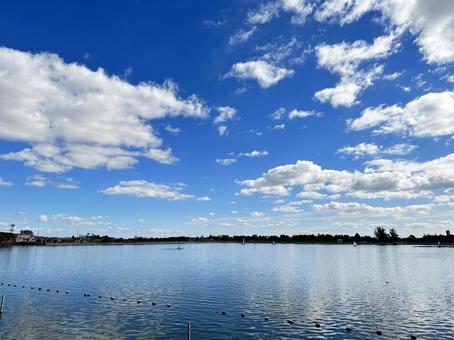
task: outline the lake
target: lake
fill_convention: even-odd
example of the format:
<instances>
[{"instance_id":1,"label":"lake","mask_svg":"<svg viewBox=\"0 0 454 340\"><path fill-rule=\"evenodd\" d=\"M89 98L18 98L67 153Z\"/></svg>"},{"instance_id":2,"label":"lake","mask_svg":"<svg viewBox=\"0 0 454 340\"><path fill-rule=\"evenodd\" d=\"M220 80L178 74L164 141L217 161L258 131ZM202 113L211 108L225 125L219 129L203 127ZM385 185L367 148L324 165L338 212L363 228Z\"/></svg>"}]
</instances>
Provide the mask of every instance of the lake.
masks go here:
<instances>
[{"instance_id":1,"label":"lake","mask_svg":"<svg viewBox=\"0 0 454 340\"><path fill-rule=\"evenodd\" d=\"M343 245L263 244L204 243L200 244L164 244L142 245L21 247L0 248L0 293L6 296L3 316L0 320L0 339L108 339L113 338L136 339L187 339L187 321L191 322L193 339L275 339L280 338L303 339L410 339L411 334L420 339L454 339L454 248L436 248L405 246ZM375 335L379 329L383 336Z\"/></svg>"}]
</instances>

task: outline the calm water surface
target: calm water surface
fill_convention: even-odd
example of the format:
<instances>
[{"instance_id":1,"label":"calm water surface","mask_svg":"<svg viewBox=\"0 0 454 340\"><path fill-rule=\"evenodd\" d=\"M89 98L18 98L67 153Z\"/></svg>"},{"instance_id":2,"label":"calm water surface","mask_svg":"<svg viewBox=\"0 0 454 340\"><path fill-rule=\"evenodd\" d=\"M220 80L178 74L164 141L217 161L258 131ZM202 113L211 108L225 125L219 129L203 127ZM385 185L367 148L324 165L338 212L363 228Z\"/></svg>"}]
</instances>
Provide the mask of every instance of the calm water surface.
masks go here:
<instances>
[{"instance_id":1,"label":"calm water surface","mask_svg":"<svg viewBox=\"0 0 454 340\"><path fill-rule=\"evenodd\" d=\"M183 244L184 250L176 250L177 245L156 244L152 245L29 247L0 248L0 294L6 294L6 303L0 325L0 339L137 339L186 339L186 322L191 321L193 339L275 339L279 338L302 339L410 339L411 333L421 339L454 339L454 248L422 248L405 246L296 245L240 244ZM377 330L384 332L381 337L374 335ZM345 330L346 325L353 329L349 334Z\"/></svg>"}]
</instances>

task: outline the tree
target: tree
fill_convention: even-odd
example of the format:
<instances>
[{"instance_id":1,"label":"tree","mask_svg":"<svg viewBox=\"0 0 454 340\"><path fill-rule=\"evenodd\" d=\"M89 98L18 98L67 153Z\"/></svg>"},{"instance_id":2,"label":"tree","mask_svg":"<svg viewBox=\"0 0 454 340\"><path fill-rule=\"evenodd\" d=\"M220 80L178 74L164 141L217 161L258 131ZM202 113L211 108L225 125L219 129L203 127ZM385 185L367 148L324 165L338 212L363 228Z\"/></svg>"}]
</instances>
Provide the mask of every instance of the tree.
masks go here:
<instances>
[{"instance_id":1,"label":"tree","mask_svg":"<svg viewBox=\"0 0 454 340\"><path fill-rule=\"evenodd\" d=\"M399 236L397 232L394 228L391 228L389 231L389 236L391 240L391 241L395 241L399 240Z\"/></svg>"},{"instance_id":2,"label":"tree","mask_svg":"<svg viewBox=\"0 0 454 340\"><path fill-rule=\"evenodd\" d=\"M375 228L374 233L374 234L377 239L378 240L383 242L388 240L390 236L389 235L384 227L379 226Z\"/></svg>"}]
</instances>

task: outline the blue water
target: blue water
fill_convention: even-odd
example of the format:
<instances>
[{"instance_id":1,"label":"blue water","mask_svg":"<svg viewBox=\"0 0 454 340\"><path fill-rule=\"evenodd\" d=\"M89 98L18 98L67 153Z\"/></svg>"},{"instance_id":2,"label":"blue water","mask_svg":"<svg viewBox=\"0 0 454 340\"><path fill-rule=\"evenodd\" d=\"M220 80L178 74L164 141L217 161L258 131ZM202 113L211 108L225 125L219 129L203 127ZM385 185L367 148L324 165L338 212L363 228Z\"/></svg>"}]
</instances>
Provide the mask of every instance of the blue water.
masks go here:
<instances>
[{"instance_id":1,"label":"blue water","mask_svg":"<svg viewBox=\"0 0 454 340\"><path fill-rule=\"evenodd\" d=\"M454 339L454 248L427 248L403 246L299 245L246 244L183 244L184 250L175 250L177 245L158 244L154 245L102 246L14 247L0 249L0 294L7 295L3 316L0 320L0 339L137 339L186 339L187 321L191 322L193 339L275 339L280 338L305 339L410 339L411 333L421 339ZM382 330L383 336L374 335L377 330ZM351 327L353 331L346 333L345 326Z\"/></svg>"}]
</instances>

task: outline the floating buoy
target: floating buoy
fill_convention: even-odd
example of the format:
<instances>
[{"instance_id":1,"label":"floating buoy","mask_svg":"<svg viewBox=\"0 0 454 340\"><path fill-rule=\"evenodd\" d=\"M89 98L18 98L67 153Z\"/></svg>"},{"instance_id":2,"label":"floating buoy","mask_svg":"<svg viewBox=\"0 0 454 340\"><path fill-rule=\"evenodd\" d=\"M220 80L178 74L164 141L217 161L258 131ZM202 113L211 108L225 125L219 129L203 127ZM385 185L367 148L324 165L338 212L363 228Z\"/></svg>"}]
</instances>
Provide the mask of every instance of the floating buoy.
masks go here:
<instances>
[{"instance_id":1,"label":"floating buoy","mask_svg":"<svg viewBox=\"0 0 454 340\"><path fill-rule=\"evenodd\" d=\"M226 312L225 311L221 311L221 312L222 315L226 315Z\"/></svg>"},{"instance_id":2,"label":"floating buoy","mask_svg":"<svg viewBox=\"0 0 454 340\"><path fill-rule=\"evenodd\" d=\"M65 291L65 294L69 294L69 291Z\"/></svg>"},{"instance_id":3,"label":"floating buoy","mask_svg":"<svg viewBox=\"0 0 454 340\"><path fill-rule=\"evenodd\" d=\"M43 289L39 288L37 289L40 291Z\"/></svg>"},{"instance_id":4,"label":"floating buoy","mask_svg":"<svg viewBox=\"0 0 454 340\"><path fill-rule=\"evenodd\" d=\"M85 297L87 297L87 294L85 293L82 295Z\"/></svg>"},{"instance_id":5,"label":"floating buoy","mask_svg":"<svg viewBox=\"0 0 454 340\"><path fill-rule=\"evenodd\" d=\"M123 298L123 302L126 302L128 300L124 299Z\"/></svg>"},{"instance_id":6,"label":"floating buoy","mask_svg":"<svg viewBox=\"0 0 454 340\"><path fill-rule=\"evenodd\" d=\"M33 290L34 288L35 287L31 287L29 288Z\"/></svg>"},{"instance_id":7,"label":"floating buoy","mask_svg":"<svg viewBox=\"0 0 454 340\"><path fill-rule=\"evenodd\" d=\"M320 328L321 326L319 323L315 323L315 326L316 328Z\"/></svg>"},{"instance_id":8,"label":"floating buoy","mask_svg":"<svg viewBox=\"0 0 454 340\"><path fill-rule=\"evenodd\" d=\"M23 288L25 288L24 284L22 287Z\"/></svg>"},{"instance_id":9,"label":"floating buoy","mask_svg":"<svg viewBox=\"0 0 454 340\"><path fill-rule=\"evenodd\" d=\"M411 335L410 337L412 340L416 340L417 338L415 335Z\"/></svg>"},{"instance_id":10,"label":"floating buoy","mask_svg":"<svg viewBox=\"0 0 454 340\"><path fill-rule=\"evenodd\" d=\"M170 308L172 306L169 304L167 304L167 307Z\"/></svg>"},{"instance_id":11,"label":"floating buoy","mask_svg":"<svg viewBox=\"0 0 454 340\"><path fill-rule=\"evenodd\" d=\"M376 334L379 336L383 335L382 334L382 332L378 330L377 332L376 330Z\"/></svg>"},{"instance_id":12,"label":"floating buoy","mask_svg":"<svg viewBox=\"0 0 454 340\"><path fill-rule=\"evenodd\" d=\"M287 323L291 325L294 324L294 321L291 320L287 320Z\"/></svg>"},{"instance_id":13,"label":"floating buoy","mask_svg":"<svg viewBox=\"0 0 454 340\"><path fill-rule=\"evenodd\" d=\"M14 286L15 287L17 287L16 283Z\"/></svg>"},{"instance_id":14,"label":"floating buoy","mask_svg":"<svg viewBox=\"0 0 454 340\"><path fill-rule=\"evenodd\" d=\"M137 304L140 304L142 302L139 300L137 300Z\"/></svg>"},{"instance_id":15,"label":"floating buoy","mask_svg":"<svg viewBox=\"0 0 454 340\"><path fill-rule=\"evenodd\" d=\"M270 319L267 317L265 317L264 320L267 321Z\"/></svg>"},{"instance_id":16,"label":"floating buoy","mask_svg":"<svg viewBox=\"0 0 454 340\"><path fill-rule=\"evenodd\" d=\"M346 329L347 332L351 332L353 330L351 328L347 326Z\"/></svg>"},{"instance_id":17,"label":"floating buoy","mask_svg":"<svg viewBox=\"0 0 454 340\"><path fill-rule=\"evenodd\" d=\"M103 296L98 296L99 299L103 298L101 297Z\"/></svg>"},{"instance_id":18,"label":"floating buoy","mask_svg":"<svg viewBox=\"0 0 454 340\"><path fill-rule=\"evenodd\" d=\"M244 314L240 314L240 315L243 319L245 316Z\"/></svg>"},{"instance_id":19,"label":"floating buoy","mask_svg":"<svg viewBox=\"0 0 454 340\"><path fill-rule=\"evenodd\" d=\"M8 286L10 286L9 282L7 285Z\"/></svg>"},{"instance_id":20,"label":"floating buoy","mask_svg":"<svg viewBox=\"0 0 454 340\"><path fill-rule=\"evenodd\" d=\"M115 300L115 297L110 297L111 300Z\"/></svg>"},{"instance_id":21,"label":"floating buoy","mask_svg":"<svg viewBox=\"0 0 454 340\"><path fill-rule=\"evenodd\" d=\"M59 293L59 290L56 290L56 293ZM88 296L89 296L89 295L88 294Z\"/></svg>"},{"instance_id":22,"label":"floating buoy","mask_svg":"<svg viewBox=\"0 0 454 340\"><path fill-rule=\"evenodd\" d=\"M152 302L152 305L155 306L157 304L154 302Z\"/></svg>"},{"instance_id":23,"label":"floating buoy","mask_svg":"<svg viewBox=\"0 0 454 340\"><path fill-rule=\"evenodd\" d=\"M48 292L50 292L50 289L45 290Z\"/></svg>"}]
</instances>

